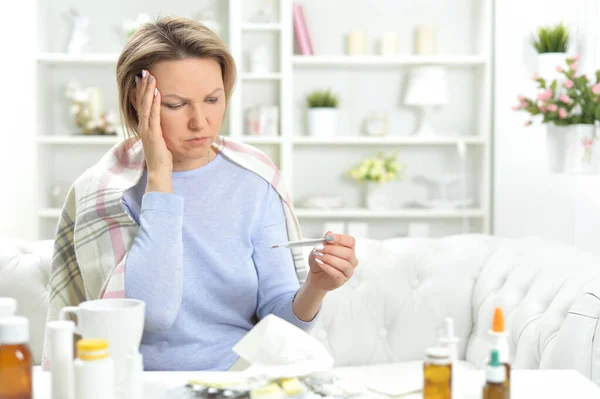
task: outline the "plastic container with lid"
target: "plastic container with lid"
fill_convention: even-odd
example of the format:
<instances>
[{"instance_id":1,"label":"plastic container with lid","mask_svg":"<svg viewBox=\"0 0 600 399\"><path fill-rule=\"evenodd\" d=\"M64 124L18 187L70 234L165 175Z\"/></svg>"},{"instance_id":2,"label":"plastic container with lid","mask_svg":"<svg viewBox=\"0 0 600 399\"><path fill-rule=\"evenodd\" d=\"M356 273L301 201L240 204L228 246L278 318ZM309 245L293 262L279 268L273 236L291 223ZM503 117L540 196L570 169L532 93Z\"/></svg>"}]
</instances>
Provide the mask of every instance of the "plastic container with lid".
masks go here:
<instances>
[{"instance_id":1,"label":"plastic container with lid","mask_svg":"<svg viewBox=\"0 0 600 399\"><path fill-rule=\"evenodd\" d=\"M443 347L432 347L427 349L424 364L424 374L423 399L452 399L452 361L448 349Z\"/></svg>"},{"instance_id":2,"label":"plastic container with lid","mask_svg":"<svg viewBox=\"0 0 600 399\"><path fill-rule=\"evenodd\" d=\"M74 362L74 377L75 387L74 391L76 399L113 399L115 394L114 375L114 365L113 360L108 353L108 341L103 339L80 339L77 343L77 357Z\"/></svg>"},{"instance_id":3,"label":"plastic container with lid","mask_svg":"<svg viewBox=\"0 0 600 399\"><path fill-rule=\"evenodd\" d=\"M31 352L29 346L29 324L27 318L20 316L6 316L0 318L0 398L5 399L32 399L32 373L33 361Z\"/></svg>"}]
</instances>

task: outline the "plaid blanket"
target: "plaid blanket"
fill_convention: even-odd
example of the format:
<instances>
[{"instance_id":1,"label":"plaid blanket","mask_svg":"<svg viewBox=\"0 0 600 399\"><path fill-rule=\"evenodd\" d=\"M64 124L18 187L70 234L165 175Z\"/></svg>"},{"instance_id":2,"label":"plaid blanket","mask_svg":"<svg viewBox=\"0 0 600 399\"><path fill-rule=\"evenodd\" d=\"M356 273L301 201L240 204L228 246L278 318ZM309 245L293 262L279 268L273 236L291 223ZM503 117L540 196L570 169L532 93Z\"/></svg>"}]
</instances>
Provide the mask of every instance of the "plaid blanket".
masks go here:
<instances>
[{"instance_id":1,"label":"plaid blanket","mask_svg":"<svg viewBox=\"0 0 600 399\"><path fill-rule=\"evenodd\" d=\"M49 305L46 322L56 320L61 309L65 306L75 306L87 300L125 297L124 274L127 252L136 236L139 227L122 206L123 193L140 181L145 165L142 143L136 139L128 139L116 145L95 165L87 170L70 188L57 226L49 285ZM286 218L286 223L289 241L301 239L301 232L298 221L294 213L291 199L284 185L276 166L266 155L254 147L220 136L213 145L225 157L244 168L254 172L270 183L281 197ZM307 272L301 249L295 247L292 251L297 276L301 284L306 280ZM42 365L47 370L49 365L46 328Z\"/></svg>"}]
</instances>

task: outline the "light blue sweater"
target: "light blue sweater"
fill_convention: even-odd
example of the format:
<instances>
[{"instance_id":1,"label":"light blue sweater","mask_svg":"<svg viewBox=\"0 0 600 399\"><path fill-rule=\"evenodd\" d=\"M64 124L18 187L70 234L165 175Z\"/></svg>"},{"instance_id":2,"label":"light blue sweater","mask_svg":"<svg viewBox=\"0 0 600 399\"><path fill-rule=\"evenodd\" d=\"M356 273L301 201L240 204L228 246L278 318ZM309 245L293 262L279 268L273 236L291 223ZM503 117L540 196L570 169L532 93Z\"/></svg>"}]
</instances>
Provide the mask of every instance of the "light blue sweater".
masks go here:
<instances>
[{"instance_id":1,"label":"light blue sweater","mask_svg":"<svg viewBox=\"0 0 600 399\"><path fill-rule=\"evenodd\" d=\"M314 322L302 322L293 313L292 302L299 286L290 249L271 249L270 245L287 241L285 218L281 199L271 185L256 174L233 163L219 154L208 164L195 170L173 173L173 194L153 192L145 193L147 177L146 171L138 184L124 194L123 205L141 227L128 254L125 270L125 297L143 300L146 304L145 328L140 349L146 370L227 370L238 358L231 348L261 319L272 313L307 331Z\"/></svg>"}]
</instances>

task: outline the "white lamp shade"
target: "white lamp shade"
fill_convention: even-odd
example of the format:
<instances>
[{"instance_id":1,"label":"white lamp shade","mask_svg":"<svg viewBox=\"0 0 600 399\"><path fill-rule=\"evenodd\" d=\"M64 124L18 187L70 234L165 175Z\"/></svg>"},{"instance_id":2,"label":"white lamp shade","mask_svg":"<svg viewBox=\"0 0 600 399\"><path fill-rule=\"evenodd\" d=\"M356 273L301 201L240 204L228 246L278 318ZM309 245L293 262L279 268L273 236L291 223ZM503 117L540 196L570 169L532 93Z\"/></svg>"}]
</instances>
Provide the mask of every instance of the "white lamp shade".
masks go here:
<instances>
[{"instance_id":1,"label":"white lamp shade","mask_svg":"<svg viewBox=\"0 0 600 399\"><path fill-rule=\"evenodd\" d=\"M448 93L446 69L442 67L429 66L427 67L420 67L414 70L411 74L404 102L408 105L424 106L431 105L442 105L448 103Z\"/></svg>"}]
</instances>

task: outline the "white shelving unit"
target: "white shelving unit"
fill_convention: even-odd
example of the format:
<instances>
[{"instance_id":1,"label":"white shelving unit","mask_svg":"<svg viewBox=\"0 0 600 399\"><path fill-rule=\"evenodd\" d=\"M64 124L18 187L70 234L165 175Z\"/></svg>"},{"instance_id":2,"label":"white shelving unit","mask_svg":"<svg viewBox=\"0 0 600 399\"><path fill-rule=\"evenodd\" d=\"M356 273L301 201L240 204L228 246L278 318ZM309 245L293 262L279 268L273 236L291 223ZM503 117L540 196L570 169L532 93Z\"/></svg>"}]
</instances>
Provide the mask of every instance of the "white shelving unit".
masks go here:
<instances>
[{"instance_id":1,"label":"white shelving unit","mask_svg":"<svg viewBox=\"0 0 600 399\"><path fill-rule=\"evenodd\" d=\"M397 224L415 220L429 222L449 221L455 223L455 232L477 231L487 233L491 232L491 104L491 48L492 4L490 0L473 0L476 7L474 24L480 23L475 29L479 42L474 45L474 53L424 56L414 55L380 56L313 55L309 56L293 54L293 19L290 1L279 1L279 23L267 25L273 27L271 33L279 36L279 47L274 55L279 57L277 76L270 84L278 85L279 99L268 105L279 105L281 112L281 137L278 143L277 156L282 174L296 199L299 179L314 179L314 169L305 175L299 172L306 167L298 157L299 153L315 153L343 157L348 153L365 150L433 151L456 153L458 146L465 144L470 155L477 158L476 166L479 170L476 185L477 206L473 209L396 209L385 211L375 211L362 208L349 208L328 210L296 208L297 215L303 225L303 229L316 232L320 231L317 225L325 221L363 221L377 223ZM404 74L413 67L430 65L443 66L454 71L468 71L477 81L477 95L480 100L473 111L477 120L472 135L457 136L421 137L394 135L375 137L348 135L337 135L333 137L305 137L297 126L289 126L295 115L303 110L294 94L299 75L316 76L324 72L352 71L354 79L358 74L365 80L379 71L397 71ZM230 39L232 52L240 66L245 55L243 45L245 37L258 31L242 20L246 3L241 0L229 0ZM246 73L241 73L241 87L238 86L231 105L231 136L246 140L243 130L244 98L248 79ZM263 144L255 138L250 143L258 145ZM272 139L265 138L270 144Z\"/></svg>"},{"instance_id":2,"label":"white shelving unit","mask_svg":"<svg viewBox=\"0 0 600 399\"><path fill-rule=\"evenodd\" d=\"M357 207L356 201L349 201L348 208L329 210L295 208L307 237L319 231L325 221L366 222L381 226L400 226L412 221L423 221L429 223L449 223L454 227L441 229L442 233L467 231L491 233L491 67L491 43L492 9L491 0L472 0L477 7L475 22L478 41L472 53L433 56L401 55L392 57L374 56L317 55L311 56L295 55L293 51L293 33L292 2L285 0L277 1L278 14L277 21L266 23L249 22L243 8L249 4L244 0L229 0L226 24L228 46L238 65L238 81L229 105L226 135L256 146L266 152L279 166L282 176L295 199L299 199L295 192L307 189L299 186L299 180L318 183L325 176L315 176L317 163L324 162L323 156L360 161L359 155L367 151L371 153L381 150L399 150L404 154L444 154L450 160L458 145L464 144L475 163L473 182L477 196L476 206L472 209L393 209L385 211L375 211ZM330 137L310 137L302 135L302 129L293 122L303 110L295 91L301 89L303 78L338 71L349 71L365 81L379 72L404 74L412 68L422 65L444 66L455 71L467 71L476 81L477 103L473 110L476 121L474 129L463 136L444 136L423 138L392 133L384 137L359 136L348 133ZM113 136L82 136L56 128L52 114L47 122L41 122L37 139L41 187L37 201L40 224L40 238L48 238L61 211L48 200L48 186L59 176L51 166L63 161L67 167L61 177L75 179L82 171L68 170L69 158L76 157L94 159L117 142L118 138ZM74 70L84 68L111 71L119 57L118 53L67 54L43 51L38 54L39 75L61 69ZM280 112L280 136L273 137L244 136L245 110L256 94L271 93L271 105L278 105ZM256 74L248 71L244 61L250 42L263 40L272 44L270 49L277 60L273 72ZM39 108L44 108L48 95L41 94ZM315 161L306 161L313 153ZM420 161L411 167L418 169ZM47 126L52 126L56 130L48 130ZM350 165L340 160L338 164Z\"/></svg>"}]
</instances>

